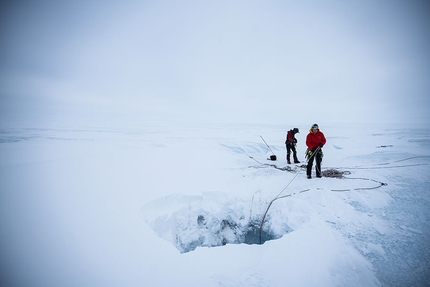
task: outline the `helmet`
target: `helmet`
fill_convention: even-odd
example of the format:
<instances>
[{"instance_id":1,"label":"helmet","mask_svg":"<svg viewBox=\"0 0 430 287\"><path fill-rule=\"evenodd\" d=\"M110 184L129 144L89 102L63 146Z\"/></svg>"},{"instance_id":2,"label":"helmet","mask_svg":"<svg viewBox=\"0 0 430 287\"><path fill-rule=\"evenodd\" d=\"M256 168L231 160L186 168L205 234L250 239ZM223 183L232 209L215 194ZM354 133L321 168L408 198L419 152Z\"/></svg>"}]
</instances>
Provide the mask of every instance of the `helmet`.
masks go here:
<instances>
[{"instance_id":1,"label":"helmet","mask_svg":"<svg viewBox=\"0 0 430 287\"><path fill-rule=\"evenodd\" d=\"M298 128L294 128L293 131L293 133L299 133L299 129Z\"/></svg>"},{"instance_id":2,"label":"helmet","mask_svg":"<svg viewBox=\"0 0 430 287\"><path fill-rule=\"evenodd\" d=\"M314 128L319 129L319 128L318 124L313 124L312 127L313 130Z\"/></svg>"}]
</instances>

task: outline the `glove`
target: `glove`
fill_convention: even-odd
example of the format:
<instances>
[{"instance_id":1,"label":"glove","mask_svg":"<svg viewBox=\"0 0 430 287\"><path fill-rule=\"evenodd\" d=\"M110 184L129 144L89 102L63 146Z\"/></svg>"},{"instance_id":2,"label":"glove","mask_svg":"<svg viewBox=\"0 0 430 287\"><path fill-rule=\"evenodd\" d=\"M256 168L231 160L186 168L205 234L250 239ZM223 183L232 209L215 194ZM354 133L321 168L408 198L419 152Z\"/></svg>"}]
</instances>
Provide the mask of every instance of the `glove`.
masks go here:
<instances>
[{"instance_id":1,"label":"glove","mask_svg":"<svg viewBox=\"0 0 430 287\"><path fill-rule=\"evenodd\" d=\"M297 143L297 139L294 138L294 143Z\"/></svg>"},{"instance_id":2,"label":"glove","mask_svg":"<svg viewBox=\"0 0 430 287\"><path fill-rule=\"evenodd\" d=\"M319 147L322 148L323 146L323 144L320 144Z\"/></svg>"}]
</instances>

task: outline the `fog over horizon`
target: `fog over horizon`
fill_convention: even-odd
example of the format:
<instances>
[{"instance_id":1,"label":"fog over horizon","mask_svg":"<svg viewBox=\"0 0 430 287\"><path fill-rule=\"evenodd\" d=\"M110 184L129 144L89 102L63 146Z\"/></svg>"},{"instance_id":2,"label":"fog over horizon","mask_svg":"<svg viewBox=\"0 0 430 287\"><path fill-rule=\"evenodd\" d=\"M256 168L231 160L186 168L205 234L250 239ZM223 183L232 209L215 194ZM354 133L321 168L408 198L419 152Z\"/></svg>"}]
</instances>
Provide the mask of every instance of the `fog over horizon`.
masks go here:
<instances>
[{"instance_id":1,"label":"fog over horizon","mask_svg":"<svg viewBox=\"0 0 430 287\"><path fill-rule=\"evenodd\" d=\"M329 1L106 1L76 1L61 3L57 1L2 1L0 12L0 123L7 125L17 121L68 123L150 122L159 121L279 123L332 123L341 122L364 123L428 123L430 118L427 111L430 104L430 62L429 3L424 1Z\"/></svg>"}]
</instances>

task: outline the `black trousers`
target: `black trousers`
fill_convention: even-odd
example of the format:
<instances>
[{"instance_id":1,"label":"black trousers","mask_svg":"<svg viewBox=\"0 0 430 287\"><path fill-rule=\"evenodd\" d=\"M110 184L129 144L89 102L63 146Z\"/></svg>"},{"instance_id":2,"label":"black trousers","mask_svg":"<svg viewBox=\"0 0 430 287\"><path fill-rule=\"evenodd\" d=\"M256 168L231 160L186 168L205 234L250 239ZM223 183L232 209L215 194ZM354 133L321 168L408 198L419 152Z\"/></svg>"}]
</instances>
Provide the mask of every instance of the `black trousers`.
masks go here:
<instances>
[{"instance_id":1,"label":"black trousers","mask_svg":"<svg viewBox=\"0 0 430 287\"><path fill-rule=\"evenodd\" d=\"M311 175L313 163L313 162L315 158L316 164L316 175L317 177L321 176L321 165L323 154L321 150L319 150L319 151L311 157L309 158L307 166L307 175L309 176Z\"/></svg>"},{"instance_id":2,"label":"black trousers","mask_svg":"<svg viewBox=\"0 0 430 287\"><path fill-rule=\"evenodd\" d=\"M287 155L290 155L291 153L292 150L294 156L296 156L296 148L294 144L295 143L287 143L286 146L287 151Z\"/></svg>"}]
</instances>

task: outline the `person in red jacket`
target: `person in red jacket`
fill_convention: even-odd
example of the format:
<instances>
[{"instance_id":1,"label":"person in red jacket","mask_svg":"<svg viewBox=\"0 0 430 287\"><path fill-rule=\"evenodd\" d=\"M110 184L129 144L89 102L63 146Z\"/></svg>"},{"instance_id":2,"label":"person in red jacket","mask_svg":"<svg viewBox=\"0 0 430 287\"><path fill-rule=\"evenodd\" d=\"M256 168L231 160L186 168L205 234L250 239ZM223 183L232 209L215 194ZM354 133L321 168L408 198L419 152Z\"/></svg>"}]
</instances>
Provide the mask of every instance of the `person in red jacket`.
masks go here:
<instances>
[{"instance_id":1,"label":"person in red jacket","mask_svg":"<svg viewBox=\"0 0 430 287\"><path fill-rule=\"evenodd\" d=\"M307 178L309 179L311 178L311 174L314 158L316 159L316 176L321 179L321 164L323 155L322 148L326 144L326 139L323 133L319 130L319 126L317 124L313 124L306 138L306 144L308 148L307 151L308 162L307 167Z\"/></svg>"},{"instance_id":2,"label":"person in red jacket","mask_svg":"<svg viewBox=\"0 0 430 287\"><path fill-rule=\"evenodd\" d=\"M287 154L287 163L290 164L291 164L290 157L291 151L293 151L293 155L294 163L300 163L300 162L297 157L296 147L297 139L295 138L295 134L300 132L298 128L294 128L294 129L288 131L287 134L285 144L286 144Z\"/></svg>"}]
</instances>

